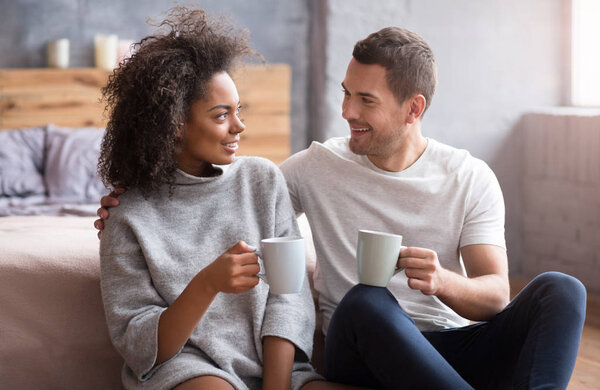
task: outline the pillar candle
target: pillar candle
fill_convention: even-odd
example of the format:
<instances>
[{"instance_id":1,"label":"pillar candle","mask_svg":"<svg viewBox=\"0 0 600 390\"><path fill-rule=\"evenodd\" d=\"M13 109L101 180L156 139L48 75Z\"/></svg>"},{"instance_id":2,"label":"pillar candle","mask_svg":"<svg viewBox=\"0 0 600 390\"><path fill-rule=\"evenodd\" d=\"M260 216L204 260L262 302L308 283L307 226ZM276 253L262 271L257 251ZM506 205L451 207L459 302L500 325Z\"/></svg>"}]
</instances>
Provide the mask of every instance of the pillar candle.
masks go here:
<instances>
[{"instance_id":1,"label":"pillar candle","mask_svg":"<svg viewBox=\"0 0 600 390\"><path fill-rule=\"evenodd\" d=\"M48 42L48 66L55 68L68 68L69 64L69 39L60 39L58 40Z\"/></svg>"},{"instance_id":2,"label":"pillar candle","mask_svg":"<svg viewBox=\"0 0 600 390\"><path fill-rule=\"evenodd\" d=\"M96 67L109 71L112 71L118 64L118 37L114 34L109 35L97 35L94 37L95 53L95 61Z\"/></svg>"}]
</instances>

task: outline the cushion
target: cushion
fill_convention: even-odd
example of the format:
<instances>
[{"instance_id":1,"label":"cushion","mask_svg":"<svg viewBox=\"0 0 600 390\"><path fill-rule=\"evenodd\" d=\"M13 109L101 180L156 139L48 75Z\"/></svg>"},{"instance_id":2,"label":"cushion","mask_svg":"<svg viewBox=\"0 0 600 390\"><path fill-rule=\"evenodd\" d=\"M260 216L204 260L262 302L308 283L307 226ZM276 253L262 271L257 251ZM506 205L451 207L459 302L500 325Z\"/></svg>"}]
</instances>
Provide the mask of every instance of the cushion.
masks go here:
<instances>
[{"instance_id":1,"label":"cushion","mask_svg":"<svg viewBox=\"0 0 600 390\"><path fill-rule=\"evenodd\" d=\"M46 190L44 184L42 174L43 164L44 134L45 130L44 126L26 129L10 129L0 131L0 196L22 196L38 194L44 194Z\"/></svg>"},{"instance_id":2,"label":"cushion","mask_svg":"<svg viewBox=\"0 0 600 390\"><path fill-rule=\"evenodd\" d=\"M104 133L103 129L91 127L81 128L66 128L48 124L45 147L46 154L44 175L50 201L75 202L96 201L107 192L97 173L97 167L102 139Z\"/></svg>"}]
</instances>

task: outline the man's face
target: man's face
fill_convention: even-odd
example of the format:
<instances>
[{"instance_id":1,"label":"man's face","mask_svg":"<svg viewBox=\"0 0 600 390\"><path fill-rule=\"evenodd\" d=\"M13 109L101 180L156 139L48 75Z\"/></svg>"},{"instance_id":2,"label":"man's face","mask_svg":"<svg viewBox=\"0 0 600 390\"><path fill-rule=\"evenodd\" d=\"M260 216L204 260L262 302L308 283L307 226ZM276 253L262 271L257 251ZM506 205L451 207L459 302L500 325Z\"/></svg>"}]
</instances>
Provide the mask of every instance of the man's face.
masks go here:
<instances>
[{"instance_id":1,"label":"man's face","mask_svg":"<svg viewBox=\"0 0 600 390\"><path fill-rule=\"evenodd\" d=\"M371 161L378 165L376 161L388 159L394 155L400 148L401 143L407 132L407 127L404 120L410 109L409 100L400 105L387 85L386 76L386 69L379 65L366 65L352 59L348 67L345 79L342 83L344 98L342 108L342 116L349 122L351 133L349 145L352 152L361 155L367 155Z\"/></svg>"}]
</instances>

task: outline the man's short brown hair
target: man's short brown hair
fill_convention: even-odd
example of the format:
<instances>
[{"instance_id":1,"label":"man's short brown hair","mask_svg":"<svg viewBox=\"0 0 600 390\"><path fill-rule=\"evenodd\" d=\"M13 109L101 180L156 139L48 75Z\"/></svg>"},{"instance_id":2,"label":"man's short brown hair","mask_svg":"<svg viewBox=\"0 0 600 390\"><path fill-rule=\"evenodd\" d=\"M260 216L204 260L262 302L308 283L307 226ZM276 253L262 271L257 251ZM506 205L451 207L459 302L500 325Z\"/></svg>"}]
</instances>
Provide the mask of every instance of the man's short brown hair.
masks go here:
<instances>
[{"instance_id":1,"label":"man's short brown hair","mask_svg":"<svg viewBox=\"0 0 600 390\"><path fill-rule=\"evenodd\" d=\"M426 103L425 112L429 106L434 93L437 82L436 67L433 52L425 40L416 33L397 27L387 27L369 35L364 39L357 42L354 47L353 56L360 63L369 65L376 64L386 67L386 75L387 83L399 103L416 94L421 94L425 97Z\"/></svg>"}]
</instances>

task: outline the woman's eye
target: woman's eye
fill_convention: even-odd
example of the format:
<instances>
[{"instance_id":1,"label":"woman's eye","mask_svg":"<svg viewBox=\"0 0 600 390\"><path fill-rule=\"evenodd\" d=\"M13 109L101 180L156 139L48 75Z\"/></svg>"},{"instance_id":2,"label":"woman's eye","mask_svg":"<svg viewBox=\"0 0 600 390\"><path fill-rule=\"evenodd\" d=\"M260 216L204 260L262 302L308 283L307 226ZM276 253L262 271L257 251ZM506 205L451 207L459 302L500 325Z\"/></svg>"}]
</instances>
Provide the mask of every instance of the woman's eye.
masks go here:
<instances>
[{"instance_id":1,"label":"woman's eye","mask_svg":"<svg viewBox=\"0 0 600 390\"><path fill-rule=\"evenodd\" d=\"M217 118L219 120L225 120L227 116L227 113L222 113L218 115Z\"/></svg>"}]
</instances>

